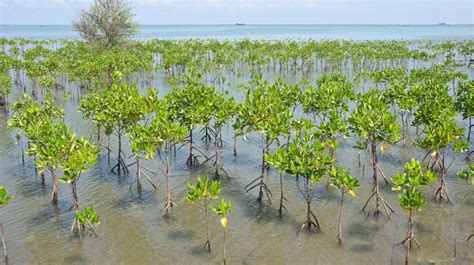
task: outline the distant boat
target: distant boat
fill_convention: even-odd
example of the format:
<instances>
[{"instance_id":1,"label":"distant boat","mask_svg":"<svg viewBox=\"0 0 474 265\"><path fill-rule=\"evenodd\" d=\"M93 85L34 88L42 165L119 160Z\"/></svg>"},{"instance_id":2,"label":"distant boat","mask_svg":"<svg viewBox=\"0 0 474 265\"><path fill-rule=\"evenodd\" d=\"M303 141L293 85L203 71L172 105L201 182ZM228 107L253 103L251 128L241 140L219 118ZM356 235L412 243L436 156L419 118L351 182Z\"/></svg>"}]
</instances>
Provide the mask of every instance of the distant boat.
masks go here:
<instances>
[{"instance_id":1,"label":"distant boat","mask_svg":"<svg viewBox=\"0 0 474 265\"><path fill-rule=\"evenodd\" d=\"M445 23L438 23L438 25L443 26L448 25Z\"/></svg>"},{"instance_id":2,"label":"distant boat","mask_svg":"<svg viewBox=\"0 0 474 265\"><path fill-rule=\"evenodd\" d=\"M235 23L236 26L244 26L247 24L243 23Z\"/></svg>"}]
</instances>

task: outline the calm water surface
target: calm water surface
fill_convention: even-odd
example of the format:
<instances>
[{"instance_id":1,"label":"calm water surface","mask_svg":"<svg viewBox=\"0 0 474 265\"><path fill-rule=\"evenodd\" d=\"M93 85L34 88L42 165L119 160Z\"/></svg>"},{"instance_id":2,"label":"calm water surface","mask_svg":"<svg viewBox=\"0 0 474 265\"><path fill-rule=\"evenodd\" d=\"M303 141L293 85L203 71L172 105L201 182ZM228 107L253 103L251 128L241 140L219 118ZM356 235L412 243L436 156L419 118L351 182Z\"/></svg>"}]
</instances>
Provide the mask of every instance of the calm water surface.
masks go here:
<instances>
[{"instance_id":1,"label":"calm water surface","mask_svg":"<svg viewBox=\"0 0 474 265\"><path fill-rule=\"evenodd\" d=\"M144 25L139 27L139 32L136 37L140 39L159 38L216 38L221 39L252 38L295 38L338 39L342 38L347 39L363 40L368 39L469 39L474 37L474 25L248 25L244 26L230 25ZM41 39L62 38L75 38L79 36L70 25L0 25L0 36L10 38L18 37L25 38Z\"/></svg>"}]
</instances>

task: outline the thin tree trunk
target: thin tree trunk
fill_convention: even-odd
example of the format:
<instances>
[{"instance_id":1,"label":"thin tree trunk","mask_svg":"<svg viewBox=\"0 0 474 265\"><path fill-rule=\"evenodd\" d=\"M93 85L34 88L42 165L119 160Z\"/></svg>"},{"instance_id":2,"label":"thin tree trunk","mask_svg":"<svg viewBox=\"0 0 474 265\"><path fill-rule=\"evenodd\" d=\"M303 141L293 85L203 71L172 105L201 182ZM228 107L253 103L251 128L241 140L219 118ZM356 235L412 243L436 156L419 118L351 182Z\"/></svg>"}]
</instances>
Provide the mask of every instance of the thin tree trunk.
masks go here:
<instances>
[{"instance_id":1,"label":"thin tree trunk","mask_svg":"<svg viewBox=\"0 0 474 265\"><path fill-rule=\"evenodd\" d=\"M469 118L469 122L468 137L468 141L470 144L471 133L473 125L472 122L472 118Z\"/></svg>"},{"instance_id":2,"label":"thin tree trunk","mask_svg":"<svg viewBox=\"0 0 474 265\"><path fill-rule=\"evenodd\" d=\"M224 228L224 234L223 241L224 239L223 246L223 261L224 265L226 265L226 228Z\"/></svg>"},{"instance_id":3,"label":"thin tree trunk","mask_svg":"<svg viewBox=\"0 0 474 265\"><path fill-rule=\"evenodd\" d=\"M7 262L8 265L8 253L5 239L4 235L4 231L3 224L0 224L0 227L2 236L2 240L4 255L4 257Z\"/></svg>"},{"instance_id":4,"label":"thin tree trunk","mask_svg":"<svg viewBox=\"0 0 474 265\"><path fill-rule=\"evenodd\" d=\"M343 241L342 224L342 214L343 208L344 196L345 192L343 191L341 191L341 197L339 213L338 224L338 237L337 235L338 242L341 246Z\"/></svg>"},{"instance_id":5,"label":"thin tree trunk","mask_svg":"<svg viewBox=\"0 0 474 265\"><path fill-rule=\"evenodd\" d=\"M72 202L73 204L71 208L73 209L74 213L78 210L80 209L80 208L77 195L77 182L76 180L70 183L71 188ZM81 236L81 225L78 219L75 217L71 228L71 232L73 232L77 235Z\"/></svg>"},{"instance_id":6,"label":"thin tree trunk","mask_svg":"<svg viewBox=\"0 0 474 265\"><path fill-rule=\"evenodd\" d=\"M136 171L137 184L137 188L138 192L141 192L142 190L141 176L140 167L140 159L138 156L136 159L137 168Z\"/></svg>"},{"instance_id":7,"label":"thin tree trunk","mask_svg":"<svg viewBox=\"0 0 474 265\"><path fill-rule=\"evenodd\" d=\"M406 250L405 263L407 265L409 264L409 254L412 244L411 240L414 238L413 231L413 209L410 209L410 211L408 221L408 230L406 242L405 241L406 247L405 245Z\"/></svg>"},{"instance_id":8,"label":"thin tree trunk","mask_svg":"<svg viewBox=\"0 0 474 265\"><path fill-rule=\"evenodd\" d=\"M194 155L193 154L193 134L192 129L189 129L189 155L187 160L187 164L191 166L194 165L195 159Z\"/></svg>"},{"instance_id":9,"label":"thin tree trunk","mask_svg":"<svg viewBox=\"0 0 474 265\"><path fill-rule=\"evenodd\" d=\"M170 181L171 171L170 160L169 155L170 157L170 152L168 152L166 160L165 170L166 180L166 184L167 202L165 208L165 217L170 217L171 209L173 206L171 195L170 186Z\"/></svg>"},{"instance_id":10,"label":"thin tree trunk","mask_svg":"<svg viewBox=\"0 0 474 265\"><path fill-rule=\"evenodd\" d=\"M265 171L265 152L266 148L264 147L262 147L262 152L261 169L261 177L259 191L259 195L257 199L257 201L261 202L263 198L264 181ZM265 144L266 144L265 140L263 140L262 143Z\"/></svg>"},{"instance_id":11,"label":"thin tree trunk","mask_svg":"<svg viewBox=\"0 0 474 265\"><path fill-rule=\"evenodd\" d=\"M120 176L121 172L121 159L122 161L121 156L121 131L119 131L118 134L118 173Z\"/></svg>"},{"instance_id":12,"label":"thin tree trunk","mask_svg":"<svg viewBox=\"0 0 474 265\"><path fill-rule=\"evenodd\" d=\"M374 213L376 214L376 215L380 213L380 208L379 210L380 205L380 202L378 198L379 189L378 176L378 171L377 167L378 165L378 161L376 147L374 140L373 142L372 140L371 145L372 163L373 173L373 177L374 187L376 194L376 199L375 197L376 203L376 208Z\"/></svg>"},{"instance_id":13,"label":"thin tree trunk","mask_svg":"<svg viewBox=\"0 0 474 265\"><path fill-rule=\"evenodd\" d=\"M219 160L219 156L218 139L218 130L216 130L216 133L214 141L215 150L215 160L214 164L215 168L215 177L218 177L219 175L219 166L220 168Z\"/></svg>"},{"instance_id":14,"label":"thin tree trunk","mask_svg":"<svg viewBox=\"0 0 474 265\"><path fill-rule=\"evenodd\" d=\"M211 244L210 233L209 224L208 215L207 202L203 202L204 208L206 219L207 238L207 240L204 246L206 248L207 246L207 249L210 253L211 249Z\"/></svg>"},{"instance_id":15,"label":"thin tree trunk","mask_svg":"<svg viewBox=\"0 0 474 265\"><path fill-rule=\"evenodd\" d=\"M234 132L233 150L234 156L237 156L237 152L236 147L237 139L235 135L235 134Z\"/></svg>"},{"instance_id":16,"label":"thin tree trunk","mask_svg":"<svg viewBox=\"0 0 474 265\"><path fill-rule=\"evenodd\" d=\"M53 190L51 198L51 202L53 205L57 205L58 199L58 179L55 170L56 169L50 168L50 172L52 176L53 184Z\"/></svg>"},{"instance_id":17,"label":"thin tree trunk","mask_svg":"<svg viewBox=\"0 0 474 265\"><path fill-rule=\"evenodd\" d=\"M286 208L284 205L284 200L285 200L283 188L283 180L282 173L280 173L280 200L279 213L280 217L282 216L283 210L283 209L287 209Z\"/></svg>"},{"instance_id":18,"label":"thin tree trunk","mask_svg":"<svg viewBox=\"0 0 474 265\"><path fill-rule=\"evenodd\" d=\"M380 193L378 179L378 171L380 170L378 166L378 161L376 149L376 145L374 141L371 141L370 146L371 144L371 156L372 160L373 178L373 186L372 193L366 202L363 208L362 209L363 212L369 204L372 198L373 199L375 200L375 206L374 215L376 215L380 214L380 206L382 206L388 218L390 219L390 213L394 211L392 207L384 200Z\"/></svg>"},{"instance_id":19,"label":"thin tree trunk","mask_svg":"<svg viewBox=\"0 0 474 265\"><path fill-rule=\"evenodd\" d=\"M92 251L92 264L95 265L95 252L93 238L92 239L93 235L90 235L91 253Z\"/></svg>"},{"instance_id":20,"label":"thin tree trunk","mask_svg":"<svg viewBox=\"0 0 474 265\"><path fill-rule=\"evenodd\" d=\"M102 126L98 125L97 132L97 141L99 145L100 143L100 142L101 136L100 138L101 134L100 136L101 132L101 127Z\"/></svg>"}]
</instances>

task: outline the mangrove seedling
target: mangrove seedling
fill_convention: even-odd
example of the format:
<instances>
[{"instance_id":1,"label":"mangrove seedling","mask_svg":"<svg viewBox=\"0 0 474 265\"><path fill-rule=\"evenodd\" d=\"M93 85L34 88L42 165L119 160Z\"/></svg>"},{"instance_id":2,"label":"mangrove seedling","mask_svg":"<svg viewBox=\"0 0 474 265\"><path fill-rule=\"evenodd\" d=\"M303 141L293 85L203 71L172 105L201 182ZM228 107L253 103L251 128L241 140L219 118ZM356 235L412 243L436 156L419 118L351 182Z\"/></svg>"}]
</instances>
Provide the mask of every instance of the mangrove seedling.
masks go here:
<instances>
[{"instance_id":1,"label":"mangrove seedling","mask_svg":"<svg viewBox=\"0 0 474 265\"><path fill-rule=\"evenodd\" d=\"M136 173L131 181L129 190L131 190L136 178L136 183L137 191L140 192L142 191L142 174L148 180L155 190L157 189L155 184L151 180L147 173L156 174L149 169L142 165L142 159L147 159L154 158L155 148L154 142L156 138L153 131L149 127L141 125L136 125L128 129L128 133L130 140L130 145L134 155L136 167ZM144 172L145 169L148 173Z\"/></svg>"},{"instance_id":2,"label":"mangrove seedling","mask_svg":"<svg viewBox=\"0 0 474 265\"><path fill-rule=\"evenodd\" d=\"M320 225L314 213L311 209L311 203L314 196L316 185L323 177L329 175L333 161L326 153L326 143L322 142L319 134L308 128L304 128L302 132L297 137L286 146L278 150L273 154L266 155L266 160L275 167L278 171L287 173L293 176L297 177L298 188L303 197L305 198L307 211L306 217L306 221L301 225L300 232L306 227L310 231L314 226L317 230L321 230ZM300 184L300 179L303 179L303 188Z\"/></svg>"},{"instance_id":3,"label":"mangrove seedling","mask_svg":"<svg viewBox=\"0 0 474 265\"><path fill-rule=\"evenodd\" d=\"M360 185L358 179L351 176L349 171L346 170L342 167L335 167L333 166L330 173L331 185L335 187L340 190L341 194L340 207L339 211L338 226L338 233L336 238L341 246L343 242L342 221L342 213L344 200L344 196L347 192L352 196L356 196L355 191Z\"/></svg>"},{"instance_id":4,"label":"mangrove seedling","mask_svg":"<svg viewBox=\"0 0 474 265\"><path fill-rule=\"evenodd\" d=\"M213 114L215 110L214 100L218 92L216 91L214 87L204 85L201 81L201 75L194 70L191 69L184 82L184 87L174 87L173 91L166 96L170 112L174 120L178 121L180 124L188 129L189 133L187 141L189 144L189 155L186 163L190 166L197 165L199 155L195 155L194 151L198 152L205 157L204 153L194 144L193 135L193 131L197 126L205 125L206 134L210 129L208 126ZM208 139L209 135L205 135L203 139Z\"/></svg>"},{"instance_id":5,"label":"mangrove seedling","mask_svg":"<svg viewBox=\"0 0 474 265\"><path fill-rule=\"evenodd\" d=\"M75 214L76 218L81 225L82 225L85 230L85 232L89 235L91 247L92 257L92 263L95 264L95 260L94 247L93 237L97 237L96 229L100 223L100 219L94 208L95 207L85 207L84 209L80 210L76 210Z\"/></svg>"},{"instance_id":6,"label":"mangrove seedling","mask_svg":"<svg viewBox=\"0 0 474 265\"><path fill-rule=\"evenodd\" d=\"M370 163L372 167L373 175L373 187L372 192L362 210L364 211L373 197L375 204L374 215L378 215L382 206L388 218L393 210L391 206L383 198L379 189L379 172L383 177L387 185L388 182L378 163L378 158L384 151L387 144L393 144L400 139L400 128L398 124L396 115L390 113L389 108L383 101L383 95L381 91L376 89L370 89L369 91L362 93L357 96L357 105L348 119L350 129L359 139L355 147L362 151L369 149L371 159ZM377 152L377 148L380 144L380 153Z\"/></svg>"},{"instance_id":7,"label":"mangrove seedling","mask_svg":"<svg viewBox=\"0 0 474 265\"><path fill-rule=\"evenodd\" d=\"M474 185L474 164L470 164L467 168L464 169L459 172L458 173L459 178L463 179L464 180L471 180L472 185ZM474 237L474 234L472 234L465 240L468 241Z\"/></svg>"},{"instance_id":8,"label":"mangrove seedling","mask_svg":"<svg viewBox=\"0 0 474 265\"><path fill-rule=\"evenodd\" d=\"M0 206L4 206L8 205L13 196L8 195L8 189L4 186L0 186ZM8 260L8 253L5 238L3 224L0 223L0 227L2 236L2 240L4 256L5 259Z\"/></svg>"},{"instance_id":9,"label":"mangrove seedling","mask_svg":"<svg viewBox=\"0 0 474 265\"><path fill-rule=\"evenodd\" d=\"M405 264L408 264L409 260L409 252L414 242L419 249L421 249L419 243L415 237L414 226L414 216L416 212L420 211L426 202L426 199L418 189L423 186L425 186L430 182L436 179L437 175L428 170L424 173L421 165L418 160L412 159L410 162L406 163L403 173L399 173L391 179L394 184L391 190L401 190L402 192L399 197L400 206L407 212L408 222L408 229L407 236L401 243L405 245L406 251Z\"/></svg>"},{"instance_id":10,"label":"mangrove seedling","mask_svg":"<svg viewBox=\"0 0 474 265\"><path fill-rule=\"evenodd\" d=\"M105 127L105 134L109 136L113 134L118 138L118 142L117 163L111 169L112 173L117 169L118 176L123 172L128 175L128 169L124 159L125 155L122 149L123 137L128 128L137 124L151 111L151 105L148 98L153 98L155 91L152 89L148 90L148 95L141 96L136 85L131 85L124 82L120 84L113 84L110 88L106 88L101 91L96 91L87 95L81 100L79 108L86 118L90 118L96 124L98 128Z\"/></svg>"},{"instance_id":11,"label":"mangrove seedling","mask_svg":"<svg viewBox=\"0 0 474 265\"><path fill-rule=\"evenodd\" d=\"M11 118L8 122L9 127L17 128L19 132L17 139L21 146L22 156L22 160L24 164L24 148L22 134L27 138L29 143L34 140L37 124L41 121L52 119L58 119L64 117L63 110L55 106L54 105L54 99L49 91L46 95L44 100L41 104L37 101L31 98L29 95L25 94L12 104L13 113ZM45 181L43 172L40 174L43 185ZM35 165L35 171L37 171L36 163ZM34 155L34 161L36 161L36 157ZM31 135L27 132L31 131Z\"/></svg>"},{"instance_id":12,"label":"mangrove seedling","mask_svg":"<svg viewBox=\"0 0 474 265\"><path fill-rule=\"evenodd\" d=\"M221 148L225 142L222 139L222 128L227 122L231 118L238 112L238 105L233 97L228 99L222 94L217 93L214 98L213 126L212 124L214 140L214 155L209 158L210 159L214 157L214 161L213 165L215 169L215 176L216 178L220 177L220 170L225 174L227 174L223 167L222 163L220 160L221 152L222 152Z\"/></svg>"},{"instance_id":13,"label":"mangrove seedling","mask_svg":"<svg viewBox=\"0 0 474 265\"><path fill-rule=\"evenodd\" d=\"M270 204L271 192L264 180L267 168L265 156L268 152L270 147L273 142L278 142L280 136L288 136L290 128L288 125L289 121L292 117L292 113L280 96L279 86L275 84L271 85L265 80L258 79L253 81L255 88L246 87L246 99L239 107L239 111L234 126L235 136L244 136L249 133L254 132L258 133L261 137L261 145L257 145L261 150L261 175L249 183L245 188L247 193L255 188L259 187L259 194L257 198L257 202L262 202L264 191Z\"/></svg>"},{"instance_id":14,"label":"mangrove seedling","mask_svg":"<svg viewBox=\"0 0 474 265\"><path fill-rule=\"evenodd\" d=\"M445 151L452 144L455 152L458 153L465 152L469 147L469 143L461 138L464 133L464 128L458 125L456 121L452 118L449 110L445 110L437 119L431 121L427 124L423 133L425 137L418 142L418 145L428 151L427 152L424 159L428 156L427 167L436 172L439 173L439 185L434 196L439 201L449 201L448 191L445 178L450 165L446 162Z\"/></svg>"},{"instance_id":15,"label":"mangrove seedling","mask_svg":"<svg viewBox=\"0 0 474 265\"><path fill-rule=\"evenodd\" d=\"M464 120L469 120L468 131L467 141L470 142L472 129L474 126L473 120L474 116L474 80L470 80L472 81L459 83L456 92L456 99L455 106L459 113L460 112ZM474 152L472 150L468 155L468 159L470 154Z\"/></svg>"},{"instance_id":16,"label":"mangrove seedling","mask_svg":"<svg viewBox=\"0 0 474 265\"><path fill-rule=\"evenodd\" d=\"M218 204L219 205L213 205L212 204L211 209L222 218L220 219L223 229L223 261L224 265L226 264L226 235L228 223L227 216L231 211L233 206L231 201L226 201L223 199L221 199Z\"/></svg>"},{"instance_id":17,"label":"mangrove seedling","mask_svg":"<svg viewBox=\"0 0 474 265\"><path fill-rule=\"evenodd\" d=\"M46 170L50 173L53 181L53 189L51 197L51 202L53 205L57 205L58 199L58 169L60 169L62 163L69 153L69 149L70 132L64 123L60 122L55 122L50 119L46 118L37 122L34 127L28 129L27 133L31 140L30 147L27 151L27 154L35 156L37 159L35 163L41 175Z\"/></svg>"},{"instance_id":18,"label":"mangrove seedling","mask_svg":"<svg viewBox=\"0 0 474 265\"><path fill-rule=\"evenodd\" d=\"M151 121L149 125L137 125L132 129L135 131L143 131L142 135L147 137L145 141L141 141L141 149L145 152L145 156L154 159L155 157L155 152L157 152L160 159L165 168L164 172L166 179L166 190L167 198L165 208L165 217L169 217L171 212L171 208L175 205L171 196L171 185L170 180L171 176L173 148L175 145L183 142L186 135L186 128L178 124L173 121L167 107L168 103L165 101L161 101L157 106L154 112L155 118Z\"/></svg>"},{"instance_id":19,"label":"mangrove seedling","mask_svg":"<svg viewBox=\"0 0 474 265\"><path fill-rule=\"evenodd\" d=\"M87 140L83 138L76 138L74 134L70 133L68 148L69 152L61 164L64 173L64 177L58 179L62 182L70 185L71 190L72 204L71 208L75 212L79 211L80 207L77 194L77 183L82 173L88 170L88 167L95 163L99 150ZM81 224L77 217L73 221L71 228L71 231L80 236L81 234Z\"/></svg>"},{"instance_id":20,"label":"mangrove seedling","mask_svg":"<svg viewBox=\"0 0 474 265\"><path fill-rule=\"evenodd\" d=\"M422 162L428 158L427 167L433 171L439 173L439 185L434 197L439 201L448 201L449 199L445 178L449 168L452 163L446 162L445 152L447 148L453 146L454 151L458 153L467 151L469 147L469 143L462 138L466 129L457 123L458 112L456 111L454 99L450 95L450 89L443 83L447 80L441 81L437 80L444 76L441 72L438 75L432 76L426 82L422 88L419 98L420 103L415 114L414 124L423 126L422 136L417 145L425 150L426 154Z\"/></svg>"},{"instance_id":21,"label":"mangrove seedling","mask_svg":"<svg viewBox=\"0 0 474 265\"><path fill-rule=\"evenodd\" d=\"M189 189L187 196L187 200L192 203L200 199L205 213L207 234L207 240L203 247L210 251L211 251L211 246L209 225L208 210L209 205L211 201L217 199L220 191L221 190L221 186L219 181L215 181L209 182L209 178L206 176L202 178L200 176L196 184L189 183Z\"/></svg>"}]
</instances>

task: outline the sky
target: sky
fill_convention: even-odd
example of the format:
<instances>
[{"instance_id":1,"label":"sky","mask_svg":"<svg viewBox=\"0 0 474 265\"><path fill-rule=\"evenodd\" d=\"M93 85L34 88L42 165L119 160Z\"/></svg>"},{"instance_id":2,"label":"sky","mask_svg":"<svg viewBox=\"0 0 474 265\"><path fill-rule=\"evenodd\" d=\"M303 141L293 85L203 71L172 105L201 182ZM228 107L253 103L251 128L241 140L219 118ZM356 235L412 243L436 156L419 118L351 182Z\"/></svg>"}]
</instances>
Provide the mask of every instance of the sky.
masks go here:
<instances>
[{"instance_id":1,"label":"sky","mask_svg":"<svg viewBox=\"0 0 474 265\"><path fill-rule=\"evenodd\" d=\"M465 24L474 24L474 0L135 0L131 3L138 23L151 25L162 24L233 24L237 22L251 24L433 24L442 23ZM93 0L0 0L0 24L15 25L69 25L73 19L77 17L80 11L87 8Z\"/></svg>"}]
</instances>

